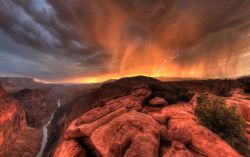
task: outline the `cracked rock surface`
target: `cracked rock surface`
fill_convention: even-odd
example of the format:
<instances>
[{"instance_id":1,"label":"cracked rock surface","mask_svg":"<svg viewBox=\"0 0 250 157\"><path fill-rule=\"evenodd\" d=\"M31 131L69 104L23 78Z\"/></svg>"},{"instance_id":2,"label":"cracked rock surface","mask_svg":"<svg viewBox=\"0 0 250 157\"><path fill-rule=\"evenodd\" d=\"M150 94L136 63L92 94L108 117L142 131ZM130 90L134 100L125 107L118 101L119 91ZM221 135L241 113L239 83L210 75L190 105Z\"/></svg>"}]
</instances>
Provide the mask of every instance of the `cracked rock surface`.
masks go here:
<instances>
[{"instance_id":1,"label":"cracked rock surface","mask_svg":"<svg viewBox=\"0 0 250 157\"><path fill-rule=\"evenodd\" d=\"M142 112L145 110L144 101L152 92L146 88L139 88L126 95L109 101L102 107L98 107L91 110L74 120L68 127L64 134L64 137L55 150L54 157L78 157L90 156L105 157L190 157L201 157L205 156L214 157L240 157L241 155L237 152L227 143L214 133L205 127L201 125L195 116L193 110L195 106L191 103L186 103L170 104L163 106L156 106L157 110L151 109L146 112Z\"/></svg>"}]
</instances>

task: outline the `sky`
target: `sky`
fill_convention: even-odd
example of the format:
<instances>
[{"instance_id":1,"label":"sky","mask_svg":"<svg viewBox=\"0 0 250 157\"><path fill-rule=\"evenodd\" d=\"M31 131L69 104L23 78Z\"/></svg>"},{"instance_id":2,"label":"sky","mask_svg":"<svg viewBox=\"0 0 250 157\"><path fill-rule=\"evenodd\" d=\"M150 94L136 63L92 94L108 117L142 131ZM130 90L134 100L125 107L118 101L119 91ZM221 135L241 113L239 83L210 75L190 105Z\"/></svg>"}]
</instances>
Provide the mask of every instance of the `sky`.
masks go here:
<instances>
[{"instance_id":1,"label":"sky","mask_svg":"<svg viewBox=\"0 0 250 157\"><path fill-rule=\"evenodd\" d=\"M181 0L71 0L0 0L0 76L20 76L31 77L50 82L96 82L128 76L143 75L155 77L163 76L170 77L225 78L241 76L250 74L250 0L195 0L189 1Z\"/></svg>"}]
</instances>

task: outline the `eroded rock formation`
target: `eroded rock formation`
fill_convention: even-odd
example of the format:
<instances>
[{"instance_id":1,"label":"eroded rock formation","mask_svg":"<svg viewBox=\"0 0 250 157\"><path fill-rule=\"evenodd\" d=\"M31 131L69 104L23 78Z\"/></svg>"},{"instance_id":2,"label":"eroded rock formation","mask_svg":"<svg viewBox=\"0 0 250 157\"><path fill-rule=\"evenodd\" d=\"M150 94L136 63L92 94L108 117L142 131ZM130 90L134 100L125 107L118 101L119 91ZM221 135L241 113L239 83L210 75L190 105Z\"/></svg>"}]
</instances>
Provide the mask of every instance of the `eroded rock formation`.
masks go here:
<instances>
[{"instance_id":1,"label":"eroded rock formation","mask_svg":"<svg viewBox=\"0 0 250 157\"><path fill-rule=\"evenodd\" d=\"M156 97L154 98L149 101L150 106L151 105L154 106L164 106L168 104L168 102L164 99L160 97Z\"/></svg>"},{"instance_id":2,"label":"eroded rock formation","mask_svg":"<svg viewBox=\"0 0 250 157\"><path fill-rule=\"evenodd\" d=\"M217 135L199 123L193 112L194 106L190 103L181 103L164 106L154 106L158 110L150 109L145 112L145 100L148 99L152 91L148 88L137 88L128 94L108 101L104 104L91 110L74 120L65 131L64 136L60 141L54 153L54 157L58 157L63 156L67 157L74 156L86 156L117 157L156 157L160 156L165 157L200 157L204 156L215 157L240 157L241 155Z\"/></svg>"},{"instance_id":3,"label":"eroded rock formation","mask_svg":"<svg viewBox=\"0 0 250 157\"><path fill-rule=\"evenodd\" d=\"M235 106L237 109L238 114L242 116L246 122L246 135L248 139L248 140L250 144L250 104L249 95L245 95L240 89L238 89L233 92L231 97L226 98L227 105L230 106Z\"/></svg>"},{"instance_id":4,"label":"eroded rock formation","mask_svg":"<svg viewBox=\"0 0 250 157\"><path fill-rule=\"evenodd\" d=\"M10 148L5 154L6 157L35 157L40 148L40 142L42 139L42 132L40 129L27 127L18 135L17 136L13 142L11 143Z\"/></svg>"},{"instance_id":5,"label":"eroded rock formation","mask_svg":"<svg viewBox=\"0 0 250 157\"><path fill-rule=\"evenodd\" d=\"M6 93L4 89L1 85L0 83L0 98L5 96Z\"/></svg>"},{"instance_id":6,"label":"eroded rock formation","mask_svg":"<svg viewBox=\"0 0 250 157\"><path fill-rule=\"evenodd\" d=\"M10 97L5 96L5 97L0 98L0 156L4 156L4 154L10 150L11 144L13 142L20 132L26 128L26 124L25 113L22 107L18 101ZM6 92L1 92L0 90L1 93L5 93ZM3 88L1 87L0 87L1 90Z\"/></svg>"},{"instance_id":7,"label":"eroded rock formation","mask_svg":"<svg viewBox=\"0 0 250 157\"><path fill-rule=\"evenodd\" d=\"M3 157L34 157L39 150L40 148L40 143L42 139L42 131L39 129L27 127L26 118L26 114L22 104L18 100L13 98L4 92L0 93L4 93L4 97L0 97L0 156ZM0 89L4 90L0 85Z\"/></svg>"},{"instance_id":8,"label":"eroded rock formation","mask_svg":"<svg viewBox=\"0 0 250 157\"><path fill-rule=\"evenodd\" d=\"M15 98L17 98L21 103L26 113L26 117L28 126L35 127L41 127L45 124L46 124L52 112L56 110L57 106L57 102L55 96L52 91L51 89L23 89L15 94Z\"/></svg>"}]
</instances>

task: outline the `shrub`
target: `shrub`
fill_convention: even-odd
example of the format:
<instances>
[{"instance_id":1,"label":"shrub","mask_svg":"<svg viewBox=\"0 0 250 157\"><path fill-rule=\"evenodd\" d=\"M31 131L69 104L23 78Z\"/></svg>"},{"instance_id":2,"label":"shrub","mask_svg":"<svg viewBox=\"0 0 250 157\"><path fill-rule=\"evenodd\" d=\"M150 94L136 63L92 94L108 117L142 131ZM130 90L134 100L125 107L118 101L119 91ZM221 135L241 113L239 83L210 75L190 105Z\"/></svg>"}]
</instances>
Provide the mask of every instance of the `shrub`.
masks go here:
<instances>
[{"instance_id":1,"label":"shrub","mask_svg":"<svg viewBox=\"0 0 250 157\"><path fill-rule=\"evenodd\" d=\"M248 157L250 157L249 152L250 150L248 145L248 141L245 135L245 122L240 116L236 114L236 108L234 107L226 107L225 101L223 99L219 98L213 98L209 99L203 95L201 95L198 99L198 104L195 110L195 113L199 120L208 128L219 135L220 137L226 141L234 148L239 152L244 155Z\"/></svg>"},{"instance_id":2,"label":"shrub","mask_svg":"<svg viewBox=\"0 0 250 157\"><path fill-rule=\"evenodd\" d=\"M184 92L182 92L178 94L179 100L184 101L190 101L192 98L194 94L195 93Z\"/></svg>"},{"instance_id":3,"label":"shrub","mask_svg":"<svg viewBox=\"0 0 250 157\"><path fill-rule=\"evenodd\" d=\"M193 93L189 93L187 89L182 87L170 86L169 86L162 84L151 84L150 87L154 96L158 96L166 99L167 102L171 104L176 103L179 101L190 101L193 95Z\"/></svg>"},{"instance_id":4,"label":"shrub","mask_svg":"<svg viewBox=\"0 0 250 157\"><path fill-rule=\"evenodd\" d=\"M231 86L229 85L218 85L215 87L214 87L213 91L214 89L214 94L216 94L218 96L227 97L231 95L230 93L231 89Z\"/></svg>"},{"instance_id":5,"label":"shrub","mask_svg":"<svg viewBox=\"0 0 250 157\"><path fill-rule=\"evenodd\" d=\"M248 82L244 84L244 92L246 93L250 93L250 82Z\"/></svg>"}]
</instances>

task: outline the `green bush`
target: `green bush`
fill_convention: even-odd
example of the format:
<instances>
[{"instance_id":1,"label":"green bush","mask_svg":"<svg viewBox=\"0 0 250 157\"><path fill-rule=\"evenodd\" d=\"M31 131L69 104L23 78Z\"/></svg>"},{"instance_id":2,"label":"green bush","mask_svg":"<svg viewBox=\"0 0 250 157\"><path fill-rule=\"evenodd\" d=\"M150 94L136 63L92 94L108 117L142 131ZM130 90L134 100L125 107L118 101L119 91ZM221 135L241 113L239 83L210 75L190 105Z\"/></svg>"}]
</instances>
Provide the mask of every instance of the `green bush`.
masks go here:
<instances>
[{"instance_id":1,"label":"green bush","mask_svg":"<svg viewBox=\"0 0 250 157\"><path fill-rule=\"evenodd\" d=\"M208 98L203 95L201 95L198 99L198 104L195 110L195 113L199 120L208 128L219 135L220 137L226 141L234 148L239 152L244 155L248 157L250 157L250 153L249 155L250 150L248 145L248 141L245 135L245 126L246 126L245 122L240 116L236 114L236 108L234 107L226 107L225 101L223 99L219 98Z\"/></svg>"}]
</instances>

